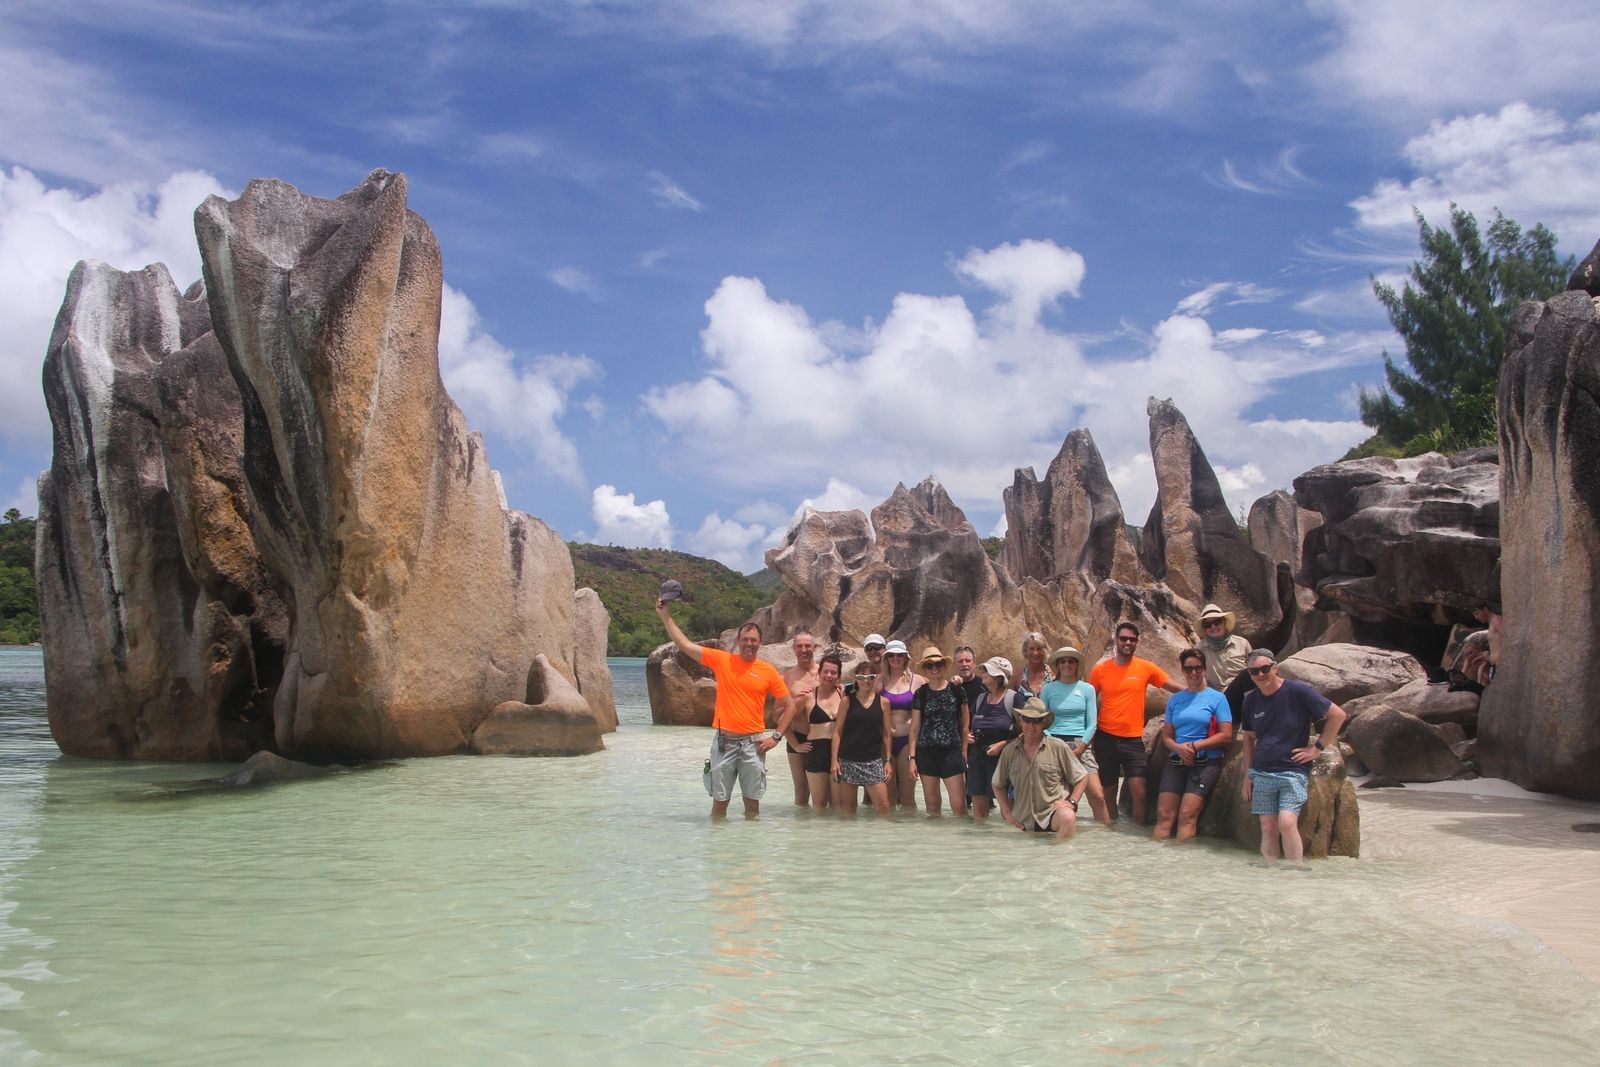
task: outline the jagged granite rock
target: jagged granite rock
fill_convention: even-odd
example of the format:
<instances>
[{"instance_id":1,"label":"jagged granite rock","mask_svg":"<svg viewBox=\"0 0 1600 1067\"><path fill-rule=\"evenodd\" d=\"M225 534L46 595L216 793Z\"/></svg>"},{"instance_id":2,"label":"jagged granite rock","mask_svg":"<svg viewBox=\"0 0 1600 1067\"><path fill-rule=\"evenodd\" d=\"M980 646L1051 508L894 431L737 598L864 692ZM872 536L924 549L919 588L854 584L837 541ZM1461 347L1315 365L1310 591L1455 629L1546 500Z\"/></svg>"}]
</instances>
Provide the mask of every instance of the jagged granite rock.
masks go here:
<instances>
[{"instance_id":1,"label":"jagged granite rock","mask_svg":"<svg viewBox=\"0 0 1600 1067\"><path fill-rule=\"evenodd\" d=\"M1360 853L1360 827L1359 804L1353 783L1349 781L1344 759L1337 744L1320 755L1309 771L1308 798L1298 821L1307 859L1335 856L1358 858ZM1199 833L1203 836L1230 840L1256 851L1261 843L1260 818L1250 813L1250 804L1241 797L1247 769L1240 753L1242 743L1235 741L1217 784L1199 819Z\"/></svg>"},{"instance_id":2,"label":"jagged granite rock","mask_svg":"<svg viewBox=\"0 0 1600 1067\"><path fill-rule=\"evenodd\" d=\"M1508 778L1529 789L1600 799L1600 717L1595 710L1595 665L1600 662L1600 403L1600 307L1588 293L1575 288L1542 303L1525 303L1515 315L1499 385L1501 496L1504 513L1500 596L1507 624L1498 672L1483 695L1476 754L1484 773Z\"/></svg>"},{"instance_id":3,"label":"jagged granite rock","mask_svg":"<svg viewBox=\"0 0 1600 1067\"><path fill-rule=\"evenodd\" d=\"M612 677L606 659L610 617L597 592L584 586L574 592L574 673L578 688L585 698L602 733L616 731L618 724Z\"/></svg>"},{"instance_id":4,"label":"jagged granite rock","mask_svg":"<svg viewBox=\"0 0 1600 1067\"><path fill-rule=\"evenodd\" d=\"M1085 428L1069 432L1041 483L1031 467L1016 469L1012 486L1003 492L1007 528L1001 560L1012 579L1034 578L1042 582L1066 573L1080 574L1094 580L1110 578L1129 583L1140 578L1135 546L1129 538L1121 506L1093 438Z\"/></svg>"},{"instance_id":5,"label":"jagged granite rock","mask_svg":"<svg viewBox=\"0 0 1600 1067\"><path fill-rule=\"evenodd\" d=\"M1214 601L1237 613L1237 631L1254 646L1278 648L1287 640L1285 600L1289 626L1293 622L1292 585L1287 570L1280 580L1278 566L1248 543L1229 510L1214 472L1185 418L1171 400L1150 399L1147 406L1151 447L1158 495L1140 538L1139 558L1145 570L1181 598L1199 605Z\"/></svg>"},{"instance_id":6,"label":"jagged granite rock","mask_svg":"<svg viewBox=\"0 0 1600 1067\"><path fill-rule=\"evenodd\" d=\"M1464 738L1450 736L1444 728L1427 723L1415 716L1386 705L1367 707L1345 727L1344 734L1361 760L1373 773L1407 782L1432 782L1446 780L1462 775L1467 769L1451 750L1451 746ZM1461 727L1452 725L1458 735Z\"/></svg>"},{"instance_id":7,"label":"jagged granite rock","mask_svg":"<svg viewBox=\"0 0 1600 1067\"><path fill-rule=\"evenodd\" d=\"M1324 524L1308 532L1301 581L1315 589L1320 608L1335 608L1367 622L1392 621L1408 625L1443 625L1467 621L1478 602L1498 600L1494 569L1501 552L1499 471L1493 450L1477 449L1451 457L1433 453L1410 459L1372 457L1315 467L1294 480L1295 498L1300 505L1323 515Z\"/></svg>"},{"instance_id":8,"label":"jagged granite rock","mask_svg":"<svg viewBox=\"0 0 1600 1067\"><path fill-rule=\"evenodd\" d=\"M126 273L89 261L74 268L44 363L44 388L56 440L51 470L40 479L36 562L50 725L59 746L69 754L108 758L241 760L271 738L271 700L286 629L283 606L265 579L259 555L248 535L237 429L238 391L215 343L182 347L210 336L206 303L198 289L180 297L163 265Z\"/></svg>"},{"instance_id":9,"label":"jagged granite rock","mask_svg":"<svg viewBox=\"0 0 1600 1067\"><path fill-rule=\"evenodd\" d=\"M1305 539L1309 531L1321 525L1323 520L1320 514L1300 507L1289 493L1279 488L1259 498L1251 505L1247 521L1250 545L1274 563L1287 562L1296 570L1301 566Z\"/></svg>"},{"instance_id":10,"label":"jagged granite rock","mask_svg":"<svg viewBox=\"0 0 1600 1067\"><path fill-rule=\"evenodd\" d=\"M1389 694L1412 682L1426 679L1426 672L1413 656L1400 651L1352 644L1327 644L1301 650L1279 663L1279 672L1283 677L1303 682L1341 706L1347 701L1376 694Z\"/></svg>"},{"instance_id":11,"label":"jagged granite rock","mask_svg":"<svg viewBox=\"0 0 1600 1067\"><path fill-rule=\"evenodd\" d=\"M527 702L507 701L495 706L477 727L472 738L472 751L480 755L523 756L580 756L604 749L601 729L587 699L541 654L536 657L530 673Z\"/></svg>"},{"instance_id":12,"label":"jagged granite rock","mask_svg":"<svg viewBox=\"0 0 1600 1067\"><path fill-rule=\"evenodd\" d=\"M70 754L157 759L240 758L261 747L314 761L465 752L478 725L498 703L526 699L536 652L574 678L573 571L566 544L542 522L506 508L496 474L440 382L437 355L441 279L438 248L425 222L406 209L404 177L379 171L337 201L307 197L281 182L253 181L236 202L212 197L195 213L206 287L181 299L160 266L128 275L91 263L75 269L45 364L45 386L56 438L52 470L41 482L38 562L50 716L57 741Z\"/></svg>"}]
</instances>

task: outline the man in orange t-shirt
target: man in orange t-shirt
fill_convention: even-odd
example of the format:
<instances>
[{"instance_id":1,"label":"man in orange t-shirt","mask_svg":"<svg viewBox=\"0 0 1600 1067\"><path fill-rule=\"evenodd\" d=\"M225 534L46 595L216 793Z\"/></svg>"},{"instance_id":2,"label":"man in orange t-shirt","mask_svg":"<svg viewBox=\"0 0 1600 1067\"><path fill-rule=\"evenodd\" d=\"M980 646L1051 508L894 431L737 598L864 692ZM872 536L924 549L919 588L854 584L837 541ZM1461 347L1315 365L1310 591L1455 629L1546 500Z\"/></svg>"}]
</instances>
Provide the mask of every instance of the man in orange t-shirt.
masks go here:
<instances>
[{"instance_id":1,"label":"man in orange t-shirt","mask_svg":"<svg viewBox=\"0 0 1600 1067\"><path fill-rule=\"evenodd\" d=\"M1152 662L1133 656L1140 638L1137 625L1125 621L1116 628L1113 657L1094 666L1088 680L1097 692L1098 718L1092 745L1113 822L1118 813L1117 792L1119 773L1127 779L1132 802L1134 824L1144 825L1147 810L1146 755L1143 739L1147 687L1154 686L1177 692L1183 688Z\"/></svg>"},{"instance_id":2,"label":"man in orange t-shirt","mask_svg":"<svg viewBox=\"0 0 1600 1067\"><path fill-rule=\"evenodd\" d=\"M762 636L759 626L750 621L739 629L736 654L694 643L686 637L671 616L666 600L658 597L656 608L669 637L679 650L712 671L717 683L713 725L715 729L709 763L713 818L723 818L730 803L733 783L737 778L746 816L756 816L766 784L765 754L781 740L793 711L788 690L775 667L757 658ZM769 695L784 709L776 733L765 729L765 702Z\"/></svg>"}]
</instances>

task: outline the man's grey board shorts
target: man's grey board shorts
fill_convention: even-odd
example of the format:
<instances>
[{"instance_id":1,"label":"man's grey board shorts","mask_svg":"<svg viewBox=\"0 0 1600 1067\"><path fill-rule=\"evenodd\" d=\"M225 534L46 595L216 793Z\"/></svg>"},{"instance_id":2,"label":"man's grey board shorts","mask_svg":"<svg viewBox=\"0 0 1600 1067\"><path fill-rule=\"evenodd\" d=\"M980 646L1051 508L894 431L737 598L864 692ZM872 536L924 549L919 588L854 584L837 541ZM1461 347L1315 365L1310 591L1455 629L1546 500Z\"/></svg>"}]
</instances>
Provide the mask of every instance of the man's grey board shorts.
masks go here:
<instances>
[{"instance_id":1,"label":"man's grey board shorts","mask_svg":"<svg viewBox=\"0 0 1600 1067\"><path fill-rule=\"evenodd\" d=\"M759 740L771 735L767 732L745 735L729 734L717 729L712 736L709 764L709 772L706 782L708 792L712 799L722 803L731 800L733 784L737 780L742 798L759 801L765 793L767 774L764 760L758 749Z\"/></svg>"}]
</instances>

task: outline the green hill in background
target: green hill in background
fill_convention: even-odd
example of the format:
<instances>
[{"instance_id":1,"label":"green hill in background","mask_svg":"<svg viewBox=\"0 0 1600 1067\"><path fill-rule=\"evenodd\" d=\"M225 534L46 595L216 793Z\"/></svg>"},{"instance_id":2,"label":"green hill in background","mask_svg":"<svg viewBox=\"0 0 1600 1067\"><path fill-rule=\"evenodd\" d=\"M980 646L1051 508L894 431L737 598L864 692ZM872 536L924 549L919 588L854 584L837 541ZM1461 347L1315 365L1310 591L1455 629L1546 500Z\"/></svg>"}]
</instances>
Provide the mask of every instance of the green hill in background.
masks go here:
<instances>
[{"instance_id":1,"label":"green hill in background","mask_svg":"<svg viewBox=\"0 0 1600 1067\"><path fill-rule=\"evenodd\" d=\"M673 614L687 635L696 640L707 640L740 623L776 598L778 590L766 583L761 585L715 561L676 551L569 543L578 586L595 588L611 616L607 654L615 656L643 656L668 639L653 608L663 577L680 580L692 601L675 609Z\"/></svg>"},{"instance_id":2,"label":"green hill in background","mask_svg":"<svg viewBox=\"0 0 1600 1067\"><path fill-rule=\"evenodd\" d=\"M35 518L22 518L13 508L0 523L0 644L29 644L39 641L38 609L34 571L34 556Z\"/></svg>"}]
</instances>

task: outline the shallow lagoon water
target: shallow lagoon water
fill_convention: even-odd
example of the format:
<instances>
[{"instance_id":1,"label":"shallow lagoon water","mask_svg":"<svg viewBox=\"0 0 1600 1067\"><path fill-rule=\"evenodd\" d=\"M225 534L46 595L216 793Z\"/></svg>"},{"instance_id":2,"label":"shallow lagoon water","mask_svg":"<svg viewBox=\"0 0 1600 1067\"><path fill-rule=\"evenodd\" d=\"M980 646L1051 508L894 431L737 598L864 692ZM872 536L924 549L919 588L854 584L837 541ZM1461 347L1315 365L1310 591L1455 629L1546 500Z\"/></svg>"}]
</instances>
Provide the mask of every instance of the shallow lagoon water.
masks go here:
<instances>
[{"instance_id":1,"label":"shallow lagoon water","mask_svg":"<svg viewBox=\"0 0 1600 1067\"><path fill-rule=\"evenodd\" d=\"M623 727L601 755L577 760L433 758L259 790L183 793L172 786L226 773L227 766L107 763L61 758L47 736L38 650L0 649L0 1063L513 1063L522 1061L628 1063L1252 1063L1593 1062L1600 1028L1595 986L1516 928L1472 922L1441 906L1427 871L1400 861L1324 861L1308 871L1263 868L1247 852L1216 845L1177 849L1093 828L1065 848L1003 828L916 816L846 821L794 812L780 761L760 820L709 825L699 776L709 731L651 727L640 661L614 661Z\"/></svg>"}]
</instances>

